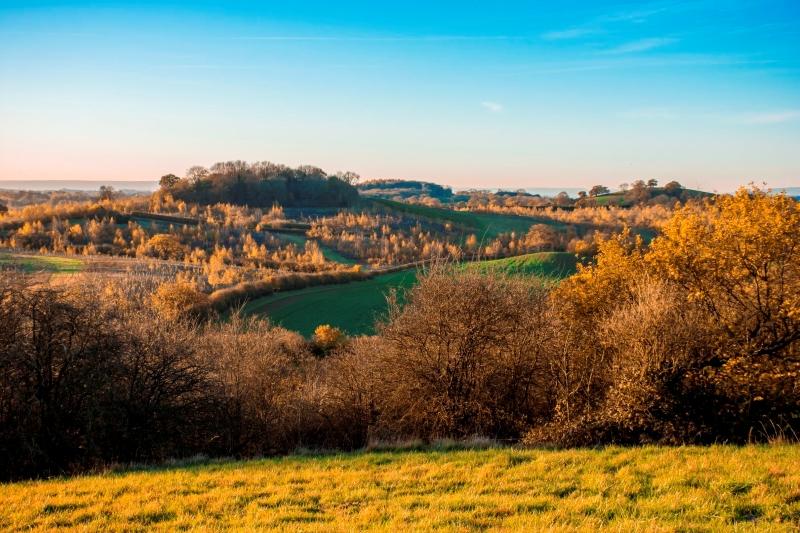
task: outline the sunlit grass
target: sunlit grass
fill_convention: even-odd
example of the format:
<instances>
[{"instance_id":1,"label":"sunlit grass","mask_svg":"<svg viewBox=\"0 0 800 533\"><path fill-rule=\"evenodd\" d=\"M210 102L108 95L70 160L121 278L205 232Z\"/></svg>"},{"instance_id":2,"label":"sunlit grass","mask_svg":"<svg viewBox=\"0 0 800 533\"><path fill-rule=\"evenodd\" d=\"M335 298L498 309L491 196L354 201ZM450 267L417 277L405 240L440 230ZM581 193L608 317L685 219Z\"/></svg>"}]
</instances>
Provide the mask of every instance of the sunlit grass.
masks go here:
<instances>
[{"instance_id":1,"label":"sunlit grass","mask_svg":"<svg viewBox=\"0 0 800 533\"><path fill-rule=\"evenodd\" d=\"M536 276L550 280L559 280L575 273L578 261L576 255L568 252L538 252L513 257L470 263L466 264L466 268L477 271L491 273L501 273L513 275Z\"/></svg>"},{"instance_id":2,"label":"sunlit grass","mask_svg":"<svg viewBox=\"0 0 800 533\"><path fill-rule=\"evenodd\" d=\"M241 462L219 462L55 480L0 485L0 529L45 529L61 527L89 530L267 529L329 531L376 529L387 531L500 529L505 530L561 530L674 531L745 530L796 531L800 523L800 446L755 447L609 448L601 450L548 451L503 449L482 450L378 452L322 456L297 456Z\"/></svg>"},{"instance_id":3,"label":"sunlit grass","mask_svg":"<svg viewBox=\"0 0 800 533\"><path fill-rule=\"evenodd\" d=\"M0 253L0 266L7 265L17 267L28 273L41 272L63 273L68 274L79 272L83 269L84 265L80 259L66 257L39 255L19 255Z\"/></svg>"}]
</instances>

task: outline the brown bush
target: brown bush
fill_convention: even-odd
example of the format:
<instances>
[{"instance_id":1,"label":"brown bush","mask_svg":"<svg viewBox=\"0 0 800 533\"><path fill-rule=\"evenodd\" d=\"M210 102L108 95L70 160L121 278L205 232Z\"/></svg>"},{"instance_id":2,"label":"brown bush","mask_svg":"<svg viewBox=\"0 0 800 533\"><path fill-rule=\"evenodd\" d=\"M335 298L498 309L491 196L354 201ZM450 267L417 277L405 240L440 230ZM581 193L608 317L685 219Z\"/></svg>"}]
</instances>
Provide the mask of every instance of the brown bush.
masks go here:
<instances>
[{"instance_id":1,"label":"brown bush","mask_svg":"<svg viewBox=\"0 0 800 533\"><path fill-rule=\"evenodd\" d=\"M305 379L306 372L312 358L305 340L299 335L281 328L273 327L266 321L255 319L244 319L235 314L228 323L209 325L199 339L199 351L214 369L211 384L222 411L217 422L220 434L221 453L248 456L269 454L288 451L297 445L299 409L298 392Z\"/></svg>"},{"instance_id":2,"label":"brown bush","mask_svg":"<svg viewBox=\"0 0 800 533\"><path fill-rule=\"evenodd\" d=\"M417 286L410 291L405 307L392 306L390 320L380 331L381 340L375 357L380 358L381 377L385 382L385 390L380 401L381 430L396 436L429 438L444 437L460 437L477 434L513 438L538 417L544 415L549 401L548 386L544 376L545 353L550 334L546 301L546 289L532 281L455 271L437 267L422 278Z\"/></svg>"},{"instance_id":3,"label":"brown bush","mask_svg":"<svg viewBox=\"0 0 800 533\"><path fill-rule=\"evenodd\" d=\"M113 461L162 458L177 451L190 454L204 438L197 436L205 426L198 422L207 410L202 384L205 378L205 369L195 356L192 344L193 330L178 324L167 324L139 312L132 316L89 287L68 287L32 286L0 276L0 320L3 324L0 340L0 452L5 456L0 477L28 474L66 472Z\"/></svg>"}]
</instances>

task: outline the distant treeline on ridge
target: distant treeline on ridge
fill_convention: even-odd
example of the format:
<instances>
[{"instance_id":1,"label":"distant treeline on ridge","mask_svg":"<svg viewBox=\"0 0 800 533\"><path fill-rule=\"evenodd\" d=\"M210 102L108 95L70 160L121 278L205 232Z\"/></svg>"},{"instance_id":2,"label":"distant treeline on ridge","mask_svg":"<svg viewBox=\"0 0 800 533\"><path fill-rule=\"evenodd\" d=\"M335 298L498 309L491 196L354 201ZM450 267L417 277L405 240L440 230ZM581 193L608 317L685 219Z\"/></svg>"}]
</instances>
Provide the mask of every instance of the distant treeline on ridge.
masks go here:
<instances>
[{"instance_id":1,"label":"distant treeline on ridge","mask_svg":"<svg viewBox=\"0 0 800 533\"><path fill-rule=\"evenodd\" d=\"M256 162L251 164L244 161L230 161L217 163L208 168L196 166L189 169L183 179L170 173L162 177L160 183L162 190L168 191L176 199L203 204L226 203L256 207L268 207L276 203L288 207L328 207L349 206L357 200L359 195L354 183L358 178L357 174L347 173L329 175L319 168L307 165L294 168L269 162Z\"/></svg>"}]
</instances>

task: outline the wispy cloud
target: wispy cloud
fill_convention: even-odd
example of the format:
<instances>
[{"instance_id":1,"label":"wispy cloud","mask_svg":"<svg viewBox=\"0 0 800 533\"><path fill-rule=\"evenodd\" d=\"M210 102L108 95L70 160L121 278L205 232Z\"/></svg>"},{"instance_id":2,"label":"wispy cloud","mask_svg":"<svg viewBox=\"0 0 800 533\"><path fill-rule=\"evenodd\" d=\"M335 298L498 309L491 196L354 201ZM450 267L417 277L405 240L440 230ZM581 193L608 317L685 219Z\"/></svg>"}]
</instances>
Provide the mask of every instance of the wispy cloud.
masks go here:
<instances>
[{"instance_id":1,"label":"wispy cloud","mask_svg":"<svg viewBox=\"0 0 800 533\"><path fill-rule=\"evenodd\" d=\"M672 8L682 4L678 3L674 4L668 4L661 3L659 4L652 4L639 9L616 12L602 17L601 20L611 22L621 22L642 23L654 15L666 12Z\"/></svg>"},{"instance_id":2,"label":"wispy cloud","mask_svg":"<svg viewBox=\"0 0 800 533\"><path fill-rule=\"evenodd\" d=\"M307 42L321 41L326 42L330 41L341 42L437 42L460 41L501 41L530 38L525 36L503 35L409 35L405 36L355 35L255 35L251 36L241 36L233 37L233 40L244 41L292 41Z\"/></svg>"},{"instance_id":3,"label":"wispy cloud","mask_svg":"<svg viewBox=\"0 0 800 533\"><path fill-rule=\"evenodd\" d=\"M674 120L678 118L678 114L672 109L661 107L648 107L646 108L633 109L620 113L622 117L631 119L652 120Z\"/></svg>"},{"instance_id":4,"label":"wispy cloud","mask_svg":"<svg viewBox=\"0 0 800 533\"><path fill-rule=\"evenodd\" d=\"M580 27L576 27L563 30L547 32L541 35L542 38L546 40L564 40L575 39L598 33L600 31L592 28Z\"/></svg>"},{"instance_id":5,"label":"wispy cloud","mask_svg":"<svg viewBox=\"0 0 800 533\"><path fill-rule=\"evenodd\" d=\"M788 109L790 110L769 111L765 112L747 113L736 116L736 121L745 124L776 124L790 122L800 120L800 110L794 109Z\"/></svg>"},{"instance_id":6,"label":"wispy cloud","mask_svg":"<svg viewBox=\"0 0 800 533\"><path fill-rule=\"evenodd\" d=\"M647 38L628 42L609 49L603 52L609 54L626 54L643 52L666 46L677 42L677 39L671 38Z\"/></svg>"},{"instance_id":7,"label":"wispy cloud","mask_svg":"<svg viewBox=\"0 0 800 533\"><path fill-rule=\"evenodd\" d=\"M485 101L481 102L481 106L491 112L496 113L502 112L504 110L504 106L499 103L491 101Z\"/></svg>"}]
</instances>

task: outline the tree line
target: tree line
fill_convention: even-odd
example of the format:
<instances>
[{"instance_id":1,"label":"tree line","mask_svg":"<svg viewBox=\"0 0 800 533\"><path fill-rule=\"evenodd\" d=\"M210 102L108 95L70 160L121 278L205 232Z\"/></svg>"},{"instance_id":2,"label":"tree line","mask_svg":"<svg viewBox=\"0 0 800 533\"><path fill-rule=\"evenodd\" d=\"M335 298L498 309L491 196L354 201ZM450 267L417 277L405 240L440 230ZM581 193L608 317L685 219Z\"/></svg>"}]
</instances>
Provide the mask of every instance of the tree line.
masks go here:
<instances>
[{"instance_id":1,"label":"tree line","mask_svg":"<svg viewBox=\"0 0 800 533\"><path fill-rule=\"evenodd\" d=\"M256 207L269 207L276 203L286 207L342 207L352 205L358 198L358 192L354 185L359 176L351 172L328 175L320 168L307 165L294 168L265 161L252 163L241 161L218 162L208 168L197 166L191 167L183 178L170 174L163 176L160 180L161 190L184 202L204 204L226 203Z\"/></svg>"}]
</instances>

